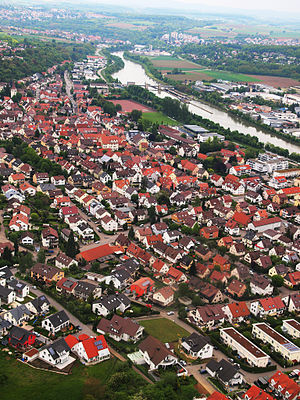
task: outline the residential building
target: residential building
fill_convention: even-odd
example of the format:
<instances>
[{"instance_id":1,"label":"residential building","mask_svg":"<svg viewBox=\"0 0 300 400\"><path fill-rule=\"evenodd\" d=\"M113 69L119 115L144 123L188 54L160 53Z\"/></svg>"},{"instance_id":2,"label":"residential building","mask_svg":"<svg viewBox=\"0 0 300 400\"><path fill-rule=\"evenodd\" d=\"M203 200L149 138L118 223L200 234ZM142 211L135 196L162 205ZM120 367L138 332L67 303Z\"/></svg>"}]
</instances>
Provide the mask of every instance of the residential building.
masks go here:
<instances>
[{"instance_id":1,"label":"residential building","mask_svg":"<svg viewBox=\"0 0 300 400\"><path fill-rule=\"evenodd\" d=\"M155 370L159 368L166 368L175 364L178 360L176 356L161 342L157 339L149 335L141 344L140 342L139 348L143 355L145 363L149 366L149 370L151 371Z\"/></svg>"},{"instance_id":2,"label":"residential building","mask_svg":"<svg viewBox=\"0 0 300 400\"><path fill-rule=\"evenodd\" d=\"M181 342L181 346L184 352L190 357L194 359L201 359L199 360L207 359L211 358L213 355L213 347L210 343L208 338L195 332L188 337L184 338L183 337Z\"/></svg>"},{"instance_id":3,"label":"residential building","mask_svg":"<svg viewBox=\"0 0 300 400\"><path fill-rule=\"evenodd\" d=\"M261 367L266 367L269 361L270 357L240 333L235 329L231 327L227 328L220 329L220 336L224 343L238 353L241 358L246 360L248 364L252 366Z\"/></svg>"},{"instance_id":4,"label":"residential building","mask_svg":"<svg viewBox=\"0 0 300 400\"><path fill-rule=\"evenodd\" d=\"M300 360L300 348L265 323L257 323L253 324L252 331L253 336L270 345L274 351L280 353L283 357L285 359L293 363L298 363Z\"/></svg>"}]
</instances>

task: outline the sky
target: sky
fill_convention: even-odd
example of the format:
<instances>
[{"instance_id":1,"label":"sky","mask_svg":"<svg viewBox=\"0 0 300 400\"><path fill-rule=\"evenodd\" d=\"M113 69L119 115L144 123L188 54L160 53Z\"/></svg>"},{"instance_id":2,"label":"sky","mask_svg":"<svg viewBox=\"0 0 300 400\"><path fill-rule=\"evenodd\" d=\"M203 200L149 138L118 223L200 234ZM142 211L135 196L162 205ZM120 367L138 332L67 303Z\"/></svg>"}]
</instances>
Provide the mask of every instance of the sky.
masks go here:
<instances>
[{"instance_id":1,"label":"sky","mask_svg":"<svg viewBox=\"0 0 300 400\"><path fill-rule=\"evenodd\" d=\"M214 9L215 12L219 10L223 12L225 8L229 12L234 11L245 10L258 11L263 10L277 13L278 12L283 12L293 14L300 14L300 0L251 0L249 1L233 0L159 0L110 0L109 4L119 4L123 6L134 6L141 9L144 8L166 8L170 9L175 8L182 8L187 9L191 8L200 10L201 11L207 9ZM104 0L92 0L91 2L100 4L107 2Z\"/></svg>"}]
</instances>

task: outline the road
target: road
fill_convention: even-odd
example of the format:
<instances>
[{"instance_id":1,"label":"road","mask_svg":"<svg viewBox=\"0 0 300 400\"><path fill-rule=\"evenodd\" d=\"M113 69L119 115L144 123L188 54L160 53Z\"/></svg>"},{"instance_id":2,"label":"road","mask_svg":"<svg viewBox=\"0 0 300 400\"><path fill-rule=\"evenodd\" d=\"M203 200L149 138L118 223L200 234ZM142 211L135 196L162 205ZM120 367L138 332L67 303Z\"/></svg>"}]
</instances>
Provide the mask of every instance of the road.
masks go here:
<instances>
[{"instance_id":1,"label":"road","mask_svg":"<svg viewBox=\"0 0 300 400\"><path fill-rule=\"evenodd\" d=\"M76 114L77 109L77 105L71 92L71 89L73 89L73 83L69 76L69 75L68 71L65 71L64 76L65 81L66 85L66 91L67 95L69 98L71 102L73 109L73 113Z\"/></svg>"},{"instance_id":2,"label":"road","mask_svg":"<svg viewBox=\"0 0 300 400\"><path fill-rule=\"evenodd\" d=\"M86 334L89 336L95 336L95 332L92 330L92 326L90 325L84 324L76 317L68 311L59 303L57 301L47 294L46 295L46 296L50 302L50 304L54 307L59 311L64 310L68 315L72 324L76 326L81 326L82 330L81 329L80 334ZM124 356L123 356L110 346L109 347L111 354L120 360L124 362L127 361ZM132 366L133 369L140 375L149 383L153 384L153 382L145 375L139 370L136 367ZM40 296L45 294L39 289L33 289L31 286L30 291L37 296ZM28 285L28 282L20 280L22 282Z\"/></svg>"}]
</instances>

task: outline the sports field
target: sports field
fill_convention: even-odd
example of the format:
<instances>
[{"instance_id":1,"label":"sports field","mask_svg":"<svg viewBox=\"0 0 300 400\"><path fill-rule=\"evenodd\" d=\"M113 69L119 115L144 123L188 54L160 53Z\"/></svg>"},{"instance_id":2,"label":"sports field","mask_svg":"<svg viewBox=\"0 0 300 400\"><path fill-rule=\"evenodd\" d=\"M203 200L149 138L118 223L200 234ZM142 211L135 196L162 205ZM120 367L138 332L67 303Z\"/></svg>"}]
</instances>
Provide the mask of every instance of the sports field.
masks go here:
<instances>
[{"instance_id":1,"label":"sports field","mask_svg":"<svg viewBox=\"0 0 300 400\"><path fill-rule=\"evenodd\" d=\"M123 113L124 112L130 112L134 110L139 110L143 112L152 112L153 110L149 107L145 106L142 104L134 101L128 100L111 100L111 101L114 105L119 104L121 105Z\"/></svg>"},{"instance_id":2,"label":"sports field","mask_svg":"<svg viewBox=\"0 0 300 400\"><path fill-rule=\"evenodd\" d=\"M149 120L151 123L155 123L172 126L176 126L179 124L176 121L168 117L162 113L160 112L144 112L142 116L142 120L143 119Z\"/></svg>"}]
</instances>

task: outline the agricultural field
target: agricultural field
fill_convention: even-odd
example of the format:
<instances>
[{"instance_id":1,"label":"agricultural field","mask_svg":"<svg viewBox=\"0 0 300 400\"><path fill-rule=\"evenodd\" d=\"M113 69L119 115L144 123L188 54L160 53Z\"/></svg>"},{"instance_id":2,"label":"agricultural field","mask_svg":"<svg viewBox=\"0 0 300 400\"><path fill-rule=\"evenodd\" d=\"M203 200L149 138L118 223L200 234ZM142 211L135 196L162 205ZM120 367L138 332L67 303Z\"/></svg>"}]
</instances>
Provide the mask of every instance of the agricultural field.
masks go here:
<instances>
[{"instance_id":1,"label":"agricultural field","mask_svg":"<svg viewBox=\"0 0 300 400\"><path fill-rule=\"evenodd\" d=\"M224 71L209 70L204 68L200 65L190 61L178 58L171 56L162 56L160 57L150 58L153 65L163 74L167 74L167 78L168 77L177 81L189 81L206 80L221 79L230 81L245 82L259 82L261 79L258 77ZM181 71L177 74L171 73L175 68Z\"/></svg>"},{"instance_id":2,"label":"agricultural field","mask_svg":"<svg viewBox=\"0 0 300 400\"><path fill-rule=\"evenodd\" d=\"M163 70L171 70L175 68L189 70L193 70L201 68L198 64L192 62L187 60L183 60L175 57L171 57L165 56L164 57L150 58L150 60L154 66L158 69Z\"/></svg>"},{"instance_id":3,"label":"agricultural field","mask_svg":"<svg viewBox=\"0 0 300 400\"><path fill-rule=\"evenodd\" d=\"M160 112L144 112L142 118L143 119L150 121L152 123L157 123L165 125L173 126L177 126L179 124L176 121L168 117L162 113Z\"/></svg>"},{"instance_id":4,"label":"agricultural field","mask_svg":"<svg viewBox=\"0 0 300 400\"><path fill-rule=\"evenodd\" d=\"M187 33L194 34L199 34L203 39L224 37L229 38L234 38L238 35L263 35L268 37L277 38L300 38L300 30L287 26L282 26L274 27L274 25L244 24L228 23L224 22L220 25L216 24L212 26L199 27L195 27L187 31Z\"/></svg>"},{"instance_id":5,"label":"agricultural field","mask_svg":"<svg viewBox=\"0 0 300 400\"><path fill-rule=\"evenodd\" d=\"M208 76L213 79L220 79L229 81L240 82L257 82L261 80L258 77L254 76L250 76L242 74L223 71L211 70L202 70L201 73Z\"/></svg>"},{"instance_id":6,"label":"agricultural field","mask_svg":"<svg viewBox=\"0 0 300 400\"><path fill-rule=\"evenodd\" d=\"M263 84L269 85L278 88L276 87L284 88L288 88L292 86L296 86L300 85L300 82L297 80L289 78L276 76L255 75L254 75L249 75L252 77L256 79L256 81L260 81Z\"/></svg>"},{"instance_id":7,"label":"agricultural field","mask_svg":"<svg viewBox=\"0 0 300 400\"><path fill-rule=\"evenodd\" d=\"M178 325L168 319L164 318L155 319L139 321L140 325L144 326L146 333L155 337L164 343L169 342L177 342L181 338L185 336L189 336L189 332L184 329Z\"/></svg>"}]
</instances>

